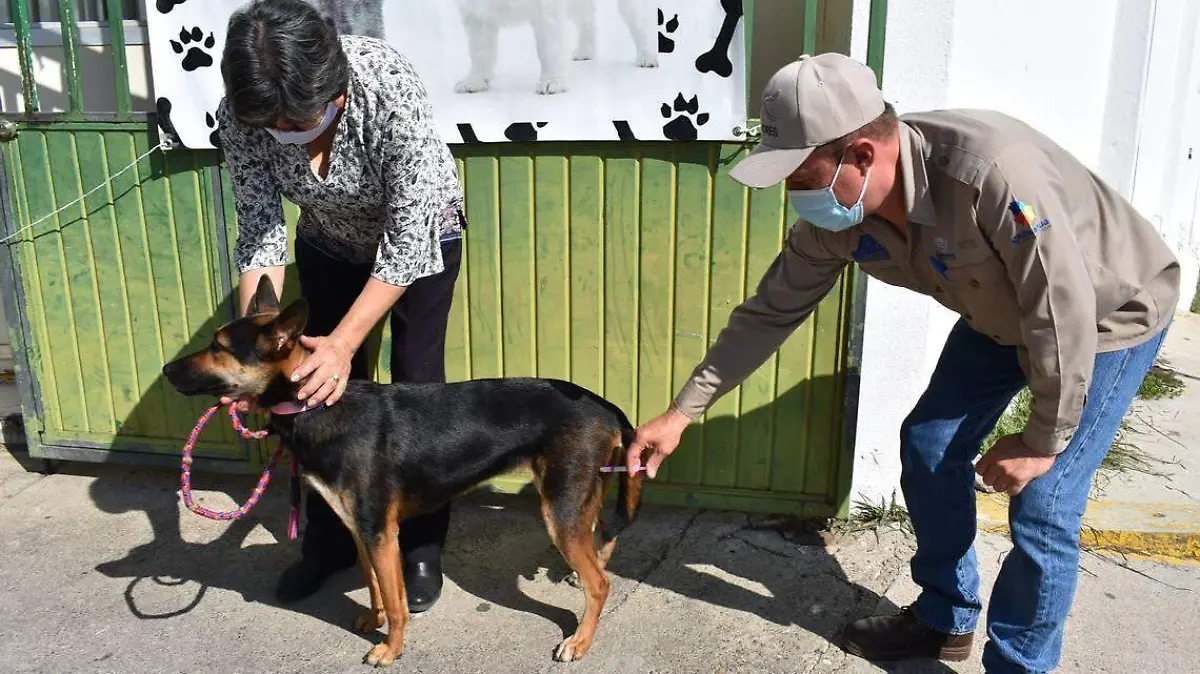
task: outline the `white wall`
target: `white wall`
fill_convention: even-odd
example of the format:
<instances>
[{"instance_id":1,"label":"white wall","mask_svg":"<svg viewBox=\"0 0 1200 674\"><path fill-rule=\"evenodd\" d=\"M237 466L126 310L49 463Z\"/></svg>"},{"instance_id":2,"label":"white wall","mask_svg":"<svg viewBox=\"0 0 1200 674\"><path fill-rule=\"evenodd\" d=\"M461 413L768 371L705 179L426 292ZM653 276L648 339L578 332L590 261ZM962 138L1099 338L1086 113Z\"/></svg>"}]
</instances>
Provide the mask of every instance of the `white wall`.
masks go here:
<instances>
[{"instance_id":1,"label":"white wall","mask_svg":"<svg viewBox=\"0 0 1200 674\"><path fill-rule=\"evenodd\" d=\"M1200 28L1200 2L1185 0L907 0L889 7L883 89L900 113L950 107L975 107L1001 110L1022 119L1055 139L1131 200L1155 224L1178 253L1185 268L1183 308L1189 307L1196 286L1200 233L1194 222L1200 162L1199 104L1200 72L1196 35ZM899 426L928 383L947 334L958 317L924 296L869 281L852 500L877 502L899 492ZM1187 142L1195 144L1196 161L1186 162Z\"/></svg>"}]
</instances>

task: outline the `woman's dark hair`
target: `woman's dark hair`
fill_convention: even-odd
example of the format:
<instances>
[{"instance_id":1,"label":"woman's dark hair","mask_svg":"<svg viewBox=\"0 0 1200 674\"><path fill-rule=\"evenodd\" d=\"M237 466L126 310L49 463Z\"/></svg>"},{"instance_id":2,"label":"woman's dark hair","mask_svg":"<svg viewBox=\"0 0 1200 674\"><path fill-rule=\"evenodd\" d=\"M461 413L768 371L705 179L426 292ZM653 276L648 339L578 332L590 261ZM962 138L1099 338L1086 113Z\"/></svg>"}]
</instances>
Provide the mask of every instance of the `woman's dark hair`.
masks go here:
<instances>
[{"instance_id":1,"label":"woman's dark hair","mask_svg":"<svg viewBox=\"0 0 1200 674\"><path fill-rule=\"evenodd\" d=\"M312 6L301 0L256 0L237 11L230 17L221 66L227 102L234 117L248 125L262 127L272 126L279 122L303 124L321 116L329 102L345 92L349 81L349 65L338 39L337 30L332 21L324 17Z\"/></svg>"}]
</instances>

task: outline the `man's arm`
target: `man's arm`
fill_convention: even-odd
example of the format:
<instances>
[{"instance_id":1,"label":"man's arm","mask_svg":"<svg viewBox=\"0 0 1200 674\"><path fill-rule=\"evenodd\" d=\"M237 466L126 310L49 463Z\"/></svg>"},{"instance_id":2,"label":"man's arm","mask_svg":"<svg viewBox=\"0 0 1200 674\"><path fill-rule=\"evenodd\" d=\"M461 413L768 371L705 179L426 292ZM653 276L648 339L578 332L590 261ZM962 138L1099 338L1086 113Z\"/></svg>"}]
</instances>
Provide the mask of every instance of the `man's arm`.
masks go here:
<instances>
[{"instance_id":1,"label":"man's arm","mask_svg":"<svg viewBox=\"0 0 1200 674\"><path fill-rule=\"evenodd\" d=\"M765 361L809 315L833 285L847 261L834 255L816 239L812 226L802 222L793 227L784 248L761 279L755 293L733 311L728 323L666 412L640 427L626 454L627 469L634 473L641 468L644 448L654 450L646 463L647 474L653 479L662 461L674 451L686 426L701 415L720 397L739 384Z\"/></svg>"},{"instance_id":2,"label":"man's arm","mask_svg":"<svg viewBox=\"0 0 1200 674\"><path fill-rule=\"evenodd\" d=\"M1021 331L1027 356L1029 384L1033 397L1032 412L1020 439L1032 451L1053 456L1065 449L1079 423L1092 374L1097 347L1097 320L1094 288L1070 223L1070 212L1057 168L1039 148L1025 144L1011 147L995 162L983 183L977 209L977 219L1007 269L1022 314Z\"/></svg>"},{"instance_id":3,"label":"man's arm","mask_svg":"<svg viewBox=\"0 0 1200 674\"><path fill-rule=\"evenodd\" d=\"M690 419L696 419L721 397L738 385L767 360L811 313L832 287L846 264L846 260L833 255L817 240L813 227L799 221L792 229L783 249L762 277L754 294L733 310L728 323L674 400L673 406Z\"/></svg>"}]
</instances>

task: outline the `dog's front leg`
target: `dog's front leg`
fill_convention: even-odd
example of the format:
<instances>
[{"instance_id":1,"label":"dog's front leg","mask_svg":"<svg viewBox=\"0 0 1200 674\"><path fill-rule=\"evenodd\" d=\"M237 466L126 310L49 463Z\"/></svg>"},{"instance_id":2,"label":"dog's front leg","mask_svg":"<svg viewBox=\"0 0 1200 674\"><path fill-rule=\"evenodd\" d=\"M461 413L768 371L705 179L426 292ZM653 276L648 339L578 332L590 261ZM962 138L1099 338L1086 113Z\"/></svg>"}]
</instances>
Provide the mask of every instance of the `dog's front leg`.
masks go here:
<instances>
[{"instance_id":1,"label":"dog's front leg","mask_svg":"<svg viewBox=\"0 0 1200 674\"><path fill-rule=\"evenodd\" d=\"M655 34L652 23L647 12L647 7L653 6L638 0L620 0L619 4L620 12L631 34L636 50L637 66L642 67L655 67L659 65L657 46L654 41Z\"/></svg>"},{"instance_id":2,"label":"dog's front leg","mask_svg":"<svg viewBox=\"0 0 1200 674\"><path fill-rule=\"evenodd\" d=\"M541 0L539 8L533 19L533 24L538 55L541 63L541 78L536 86L536 93L546 95L561 93L567 90L566 72L568 64L567 51L567 32L569 24L566 0Z\"/></svg>"},{"instance_id":3,"label":"dog's front leg","mask_svg":"<svg viewBox=\"0 0 1200 674\"><path fill-rule=\"evenodd\" d=\"M379 667L389 666L402 654L404 634L409 614L401 564L397 535L397 528L395 524L385 528L369 548L371 563L377 580L382 601L388 624L388 630L384 641L371 649L365 658L365 663Z\"/></svg>"},{"instance_id":4,"label":"dog's front leg","mask_svg":"<svg viewBox=\"0 0 1200 674\"><path fill-rule=\"evenodd\" d=\"M470 70L467 76L456 84L455 89L456 93L474 93L489 90L497 58L499 25L492 19L468 13L463 13L463 23L467 38L470 61Z\"/></svg>"},{"instance_id":5,"label":"dog's front leg","mask_svg":"<svg viewBox=\"0 0 1200 674\"><path fill-rule=\"evenodd\" d=\"M595 0L572 0L572 16L577 29L577 44L573 59L580 61L592 60L595 56L596 48L596 9Z\"/></svg>"},{"instance_id":6,"label":"dog's front leg","mask_svg":"<svg viewBox=\"0 0 1200 674\"><path fill-rule=\"evenodd\" d=\"M366 586L369 590L371 605L370 610L356 620L355 629L361 632L373 632L382 627L385 621L385 610L378 581L369 552L361 540L361 536L356 533L354 537L358 551L358 558Z\"/></svg>"}]
</instances>

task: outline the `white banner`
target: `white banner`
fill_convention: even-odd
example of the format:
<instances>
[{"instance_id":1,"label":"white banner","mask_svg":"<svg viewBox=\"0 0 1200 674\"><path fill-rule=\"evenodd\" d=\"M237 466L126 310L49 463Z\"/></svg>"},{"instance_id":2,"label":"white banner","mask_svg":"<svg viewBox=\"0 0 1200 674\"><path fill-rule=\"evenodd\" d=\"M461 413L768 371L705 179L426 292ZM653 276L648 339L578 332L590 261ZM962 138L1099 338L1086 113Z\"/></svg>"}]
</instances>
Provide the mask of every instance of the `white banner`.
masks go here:
<instances>
[{"instance_id":1,"label":"white banner","mask_svg":"<svg viewBox=\"0 0 1200 674\"><path fill-rule=\"evenodd\" d=\"M309 0L336 20L342 32L383 38L411 60L427 87L441 136L449 143L528 141L734 140L733 129L746 121L746 68L742 0ZM161 129L175 147L208 148L215 147L214 112L224 93L219 67L228 18L243 0L147 0L152 75ZM558 3L566 21L546 21L547 6Z\"/></svg>"}]
</instances>

